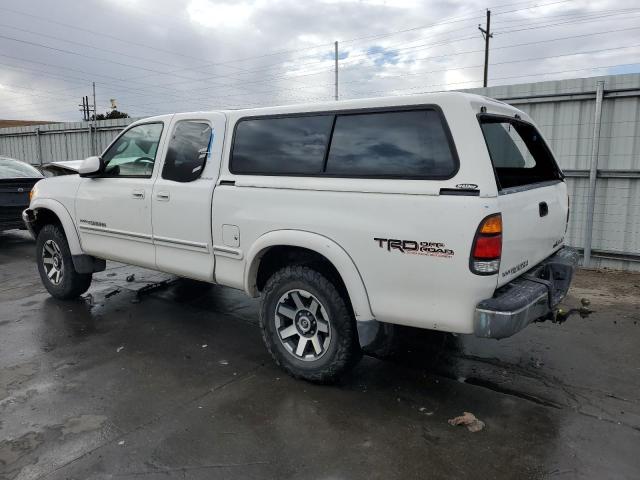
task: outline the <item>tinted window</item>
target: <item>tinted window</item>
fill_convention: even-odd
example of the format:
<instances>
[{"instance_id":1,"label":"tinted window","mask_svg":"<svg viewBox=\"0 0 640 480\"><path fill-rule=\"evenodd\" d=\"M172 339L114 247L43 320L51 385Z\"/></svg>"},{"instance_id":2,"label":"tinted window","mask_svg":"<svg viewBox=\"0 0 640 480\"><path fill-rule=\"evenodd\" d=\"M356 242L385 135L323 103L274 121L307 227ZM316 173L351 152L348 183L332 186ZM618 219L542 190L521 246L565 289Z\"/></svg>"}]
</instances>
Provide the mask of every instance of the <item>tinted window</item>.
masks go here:
<instances>
[{"instance_id":1,"label":"tinted window","mask_svg":"<svg viewBox=\"0 0 640 480\"><path fill-rule=\"evenodd\" d=\"M21 161L5 157L0 157L0 179L19 178L40 178L43 176L37 169L26 163Z\"/></svg>"},{"instance_id":2,"label":"tinted window","mask_svg":"<svg viewBox=\"0 0 640 480\"><path fill-rule=\"evenodd\" d=\"M231 170L235 173L254 174L317 174L322 172L326 147L331 130L333 115L307 116L284 118L272 118L245 120L239 123L236 130L231 165Z\"/></svg>"},{"instance_id":3,"label":"tinted window","mask_svg":"<svg viewBox=\"0 0 640 480\"><path fill-rule=\"evenodd\" d=\"M152 173L158 146L163 127L161 123L139 125L128 130L120 136L102 157L105 164L104 176L117 176L150 177Z\"/></svg>"},{"instance_id":4,"label":"tinted window","mask_svg":"<svg viewBox=\"0 0 640 480\"><path fill-rule=\"evenodd\" d=\"M436 177L450 177L455 170L456 164L439 114L432 110L343 115L337 117L331 144L326 173L336 175L363 176Z\"/></svg>"},{"instance_id":5,"label":"tinted window","mask_svg":"<svg viewBox=\"0 0 640 480\"><path fill-rule=\"evenodd\" d=\"M162 173L163 178L180 182L189 182L198 178L203 171L208 154L211 137L211 128L207 123L188 121L183 121L178 123L170 140L168 149Z\"/></svg>"},{"instance_id":6,"label":"tinted window","mask_svg":"<svg viewBox=\"0 0 640 480\"><path fill-rule=\"evenodd\" d=\"M481 118L481 126L498 181L500 187L506 188L559 179L560 173L552 156L538 131L531 125L521 121L499 117L486 116Z\"/></svg>"}]
</instances>

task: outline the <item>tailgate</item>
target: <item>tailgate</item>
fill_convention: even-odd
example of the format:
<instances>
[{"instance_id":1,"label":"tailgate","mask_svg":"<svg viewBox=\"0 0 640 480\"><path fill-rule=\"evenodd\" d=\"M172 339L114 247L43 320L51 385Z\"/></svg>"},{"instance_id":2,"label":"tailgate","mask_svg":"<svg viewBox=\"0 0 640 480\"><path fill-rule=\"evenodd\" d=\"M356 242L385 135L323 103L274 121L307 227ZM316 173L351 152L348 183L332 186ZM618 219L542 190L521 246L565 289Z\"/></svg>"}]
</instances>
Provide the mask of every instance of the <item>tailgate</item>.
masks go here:
<instances>
[{"instance_id":1,"label":"tailgate","mask_svg":"<svg viewBox=\"0 0 640 480\"><path fill-rule=\"evenodd\" d=\"M499 287L538 264L562 246L565 232L568 207L566 185L562 180L553 184L500 195L498 201L503 221L503 243L498 282Z\"/></svg>"},{"instance_id":2,"label":"tailgate","mask_svg":"<svg viewBox=\"0 0 640 480\"><path fill-rule=\"evenodd\" d=\"M498 204L502 214L503 240L498 285L501 286L535 266L562 246L568 218L568 196L562 173L558 167L548 146L534 125L519 118L499 115L480 115L479 120L493 165L499 193Z\"/></svg>"}]
</instances>

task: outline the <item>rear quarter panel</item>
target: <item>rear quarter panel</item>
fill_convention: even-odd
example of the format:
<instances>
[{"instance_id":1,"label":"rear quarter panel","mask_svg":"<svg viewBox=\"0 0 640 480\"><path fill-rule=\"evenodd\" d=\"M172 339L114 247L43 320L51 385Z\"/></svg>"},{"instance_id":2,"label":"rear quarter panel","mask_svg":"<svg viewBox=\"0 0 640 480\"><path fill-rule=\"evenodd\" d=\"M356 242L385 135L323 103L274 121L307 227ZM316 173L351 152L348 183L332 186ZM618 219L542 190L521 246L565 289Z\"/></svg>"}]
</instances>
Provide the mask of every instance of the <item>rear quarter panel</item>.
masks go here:
<instances>
[{"instance_id":1,"label":"rear quarter panel","mask_svg":"<svg viewBox=\"0 0 640 480\"><path fill-rule=\"evenodd\" d=\"M222 245L221 224L232 223L240 226L240 247L245 253L263 233L278 230L303 230L330 238L342 247L353 260L364 282L373 314L379 321L464 333L472 332L472 314L479 301L492 295L496 285L495 277L484 277L471 274L468 263L471 245L479 220L495 209L494 201L475 197L414 195L323 191L307 191L250 187L233 187L221 186L214 192L214 222L214 245ZM235 283L240 286L246 260L217 257L216 280L222 283ZM419 252L413 249L415 245L422 247Z\"/></svg>"}]
</instances>

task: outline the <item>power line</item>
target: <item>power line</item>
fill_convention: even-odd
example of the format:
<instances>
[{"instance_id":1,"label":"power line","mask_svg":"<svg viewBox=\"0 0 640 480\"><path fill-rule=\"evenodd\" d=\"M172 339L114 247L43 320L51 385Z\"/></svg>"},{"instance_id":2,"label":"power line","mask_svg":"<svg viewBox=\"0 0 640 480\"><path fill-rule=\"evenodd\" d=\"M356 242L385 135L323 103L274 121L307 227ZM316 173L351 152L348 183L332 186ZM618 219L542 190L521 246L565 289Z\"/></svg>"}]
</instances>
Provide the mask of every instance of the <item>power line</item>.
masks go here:
<instances>
[{"instance_id":1,"label":"power line","mask_svg":"<svg viewBox=\"0 0 640 480\"><path fill-rule=\"evenodd\" d=\"M225 77L229 78L233 78L235 74L233 75L226 75L222 76L218 75L214 76L210 76L203 79L195 79L188 77L184 77L180 76L180 78L183 78L187 81L183 82L174 82L168 85L166 84L156 84L151 87L157 88L161 88L165 89L169 88L169 85L174 85L186 83L205 81L210 82L217 78ZM238 87L237 82L232 84L228 84L216 85L219 87ZM292 75L288 75L286 76L278 77L274 77L274 79L281 78L285 78L290 79L296 77ZM121 61L116 63L135 68L139 68L139 66L134 66L127 64L123 64ZM542 6L552 4L561 3L565 2L552 2L537 6ZM522 8L520 9L516 9L500 13L507 13L515 11L523 10ZM439 25L437 24L433 24L429 26L417 27L414 28L426 28L432 26ZM83 55L76 52L66 52L75 55ZM111 60L96 58L103 61L112 62ZM154 73L159 73L154 70L146 69L151 71ZM159 72L163 74L167 74L170 72ZM219 62L221 64L225 64L229 62ZM247 73L251 73L253 71L244 71ZM459 19L458 22L465 19ZM360 39L351 39L355 41ZM126 80L118 80L123 82ZM74 43L79 44L79 41ZM254 92L249 92L250 95ZM93 46L87 45L91 48ZM150 86L146 84L147 88ZM529 6L524 9L530 8ZM396 33L402 33L402 31ZM91 58L95 58L97 57L89 57ZM267 68L273 68L272 66ZM322 73L321 71L316 73ZM440 23L445 23L444 21ZM412 30L411 28L407 30ZM386 35L385 33L381 35ZM47 46L42 46L45 48ZM267 69L262 69L263 71ZM532 6L536 7L536 5ZM176 91L175 89L172 90Z\"/></svg>"},{"instance_id":2,"label":"power line","mask_svg":"<svg viewBox=\"0 0 640 480\"><path fill-rule=\"evenodd\" d=\"M513 48L513 47L529 45L580 37L591 36L591 35L584 34L582 35L575 35L533 42L527 42L494 48L496 49ZM476 50L470 50L472 51L458 52L453 54L430 57L417 58L416 60L421 60L446 57L449 56L479 52ZM269 78L265 81L252 82L255 83L269 83L276 79L287 78L291 78L293 75L285 75L283 76L277 76ZM608 34L623 31L636 29L640 27L634 27L626 29L620 29L598 33L592 35ZM258 91L253 92L247 92L246 95L258 95L266 92ZM299 89L316 88L316 85L306 85ZM179 100L188 100L188 96L187 98L177 95L172 95ZM244 94L229 94L225 97L241 96ZM123 89L121 86L115 85L115 88ZM134 92L136 92L132 88L125 89ZM84 83L89 79L80 79ZM297 89L280 89L284 91ZM424 73L432 73L434 71L424 72ZM146 94L142 92L140 95L144 96ZM146 93L148 95L153 95L153 93ZM57 75L59 77L65 77L66 76ZM79 78L77 77L71 77L67 76L69 78ZM424 74L421 72L416 72L419 74ZM312 74L321 73L321 72L312 73ZM308 73L304 75L310 75Z\"/></svg>"},{"instance_id":3,"label":"power line","mask_svg":"<svg viewBox=\"0 0 640 480\"><path fill-rule=\"evenodd\" d=\"M572 69L524 74L504 76L494 77L494 80L510 80L518 78L523 78L562 74L583 71L597 70L631 66L639 66L640 63L630 63L628 64L618 64L599 66L595 66L579 69ZM465 80L467 81L453 82L449 82L427 85L423 85L395 90L396 91L400 91L420 89L425 87L458 85L470 83L481 83L481 80ZM372 91L356 92L357 95L369 95L387 92L389 90L379 90L377 91ZM421 91L404 95L416 95L428 93L432 93L435 91ZM498 87L502 85L494 85Z\"/></svg>"},{"instance_id":4,"label":"power line","mask_svg":"<svg viewBox=\"0 0 640 480\"><path fill-rule=\"evenodd\" d=\"M493 63L490 65L501 65L526 62L536 60L560 58L591 53L599 53L605 51L640 47L640 43L623 47L617 47L579 52L567 54L554 55L539 57L527 58L529 59L515 60ZM458 70L478 68L483 68L482 64L478 65L472 65L459 67L440 69L442 70L432 70L428 72L420 72L420 74L435 73L443 71ZM203 97L201 98L193 98L191 101L203 99L205 100L210 97ZM413 74L404 74L402 75L396 75L396 77L408 76ZM154 101L150 103L146 103L146 105L153 105ZM157 103L165 103L163 102L154 102ZM390 76L386 78L392 77Z\"/></svg>"},{"instance_id":5,"label":"power line","mask_svg":"<svg viewBox=\"0 0 640 480\"><path fill-rule=\"evenodd\" d=\"M500 80L544 76L584 71L607 69L632 66L640 66L640 63L630 63L626 64L615 64L599 66L595 66L579 69L574 69L531 73L527 74L504 76L494 77L494 80ZM392 91L400 92L408 90L413 90L426 87L459 85L471 83L480 83L482 80L468 80L457 82L449 82L412 87L394 90ZM234 105L225 105L226 109L234 109L240 107L254 107L267 105L274 106L272 102L254 102ZM389 92L389 90L379 90L375 91L354 92L357 95L372 95ZM400 94L405 96L426 94L442 90L428 90L417 92ZM309 97L301 100L330 100L331 95L326 95L321 97ZM64 110L66 111L52 113L53 115L58 114L72 113L76 110ZM144 110L155 115L159 113L146 109ZM362 98L358 96L354 97L351 98ZM398 96L397 94L390 96Z\"/></svg>"},{"instance_id":6,"label":"power line","mask_svg":"<svg viewBox=\"0 0 640 480\"><path fill-rule=\"evenodd\" d=\"M372 35L344 40L339 40L343 43L352 42L375 38L380 38L405 33L412 31L427 29L446 24L472 20L478 16L474 16L435 23L434 24L424 25L407 29L390 32L383 34ZM286 50L233 60L234 61L216 62L201 67L206 68L213 66L224 65L230 62L239 62L250 59L260 58L311 49L319 47L325 47L333 45L329 43L327 44L319 44L315 47L309 47L301 49L290 50ZM566 3L574 0L555 0L557 1L547 3L534 5L527 7L501 12L498 14L508 13L555 4ZM145 78L143 77L135 77L138 78Z\"/></svg>"},{"instance_id":7,"label":"power line","mask_svg":"<svg viewBox=\"0 0 640 480\"><path fill-rule=\"evenodd\" d=\"M616 50L638 47L640 44L636 45L622 46L608 48L584 51L558 55L546 56L492 63L491 65L501 65L547 59L553 58L557 58ZM479 68L483 65L469 65L458 67L450 67L437 70L432 70L399 74L395 75L388 75L378 79L383 79L423 75L453 70L459 70ZM534 42L528 42L501 47L498 48L511 48L519 46L542 43L579 36L569 36L558 39L552 39ZM188 101L209 100L211 96L203 97L179 98L175 101ZM247 95L245 94L231 94L222 96L219 95L214 98L218 99ZM343 82L344 84L353 83L361 83L372 80L367 80L347 81ZM295 90L296 89L279 89L273 93ZM251 95L258 95L272 92L250 92ZM317 88L322 86L311 85L307 88ZM599 34L618 33L614 31L609 32L602 32ZM154 102L148 102L144 105L153 105ZM156 103L166 103L166 100ZM631 29L638 29L639 27L635 27ZM619 29L622 30L632 30L630 29Z\"/></svg>"},{"instance_id":8,"label":"power line","mask_svg":"<svg viewBox=\"0 0 640 480\"><path fill-rule=\"evenodd\" d=\"M393 49L393 53L408 50L415 51L423 49L428 49L440 45L447 45L461 41L468 40L472 40L478 38L475 36L466 36L468 37L452 38L446 39L440 42L417 45L409 47L404 47ZM345 59L341 61L341 67L349 63L356 59L364 57L371 57L370 53L367 52L362 54L350 55ZM306 64L296 65L300 67L317 63L317 62L304 63ZM634 20L634 18L626 18L620 20ZM385 45L384 49L390 51L392 50ZM599 18L587 20L590 21L594 21L599 20ZM466 27L460 30L468 30ZM422 58L415 58L414 60L419 60ZM457 53L449 54L450 55L456 55ZM479 50L476 52L481 52L484 50ZM502 32L506 34L511 32ZM430 59L434 57L426 57ZM544 26L539 27L544 29ZM609 33L611 30L607 30ZM492 48L496 50L496 47Z\"/></svg>"},{"instance_id":9,"label":"power line","mask_svg":"<svg viewBox=\"0 0 640 480\"><path fill-rule=\"evenodd\" d=\"M302 75L292 75L288 74L282 75L277 75L273 76L253 82L245 82L248 84L267 84L276 82L279 80L288 80L300 77L316 75L327 73L330 69L323 69L313 73L306 73ZM178 82L173 84L185 83L189 83L189 84L202 81L206 81L209 82L215 78L223 78L226 76L211 76L207 78L203 79L197 79L189 77L180 77L176 75L176 77L185 79L185 82ZM146 85L147 88L169 89L176 92L180 94L184 93L184 90L173 89L166 85L160 84L156 85ZM236 80L236 83L228 83L206 88L206 89L217 88L238 88L238 84ZM247 95L259 95L265 93L260 91L240 93L227 95L227 97L231 97ZM299 90L317 88L319 87L316 85L306 85L302 87L297 89L282 89L276 90L281 92L286 91ZM234 76L247 74L252 72L252 71L251 70L241 73L235 73L231 75L226 75L227 78L230 78ZM172 96L178 100L175 101L189 101L189 98L184 98L179 95L174 95ZM125 87L114 85L114 88L124 89L125 91L134 92L135 90ZM141 96L148 96L155 94L147 90L144 94L142 90L138 90L142 93L138 94ZM499 12L494 15L502 14L506 14L510 12L525 10L529 8L518 9L505 12ZM477 51L470 51L468 52L460 52L448 55L449 56L471 53L475 53ZM516 29L508 30L505 33L521 31L531 29L529 28L525 28L520 30ZM553 2L536 6L541 6L561 3L565 3L565 0L560 2ZM257 70L253 71L253 72L259 71L264 71L271 68L277 68L274 66L270 67L260 69L262 70ZM413 47L405 47L405 50L413 50L417 49L417 45ZM171 65L164 62L149 60L150 62L154 62L160 64ZM91 58L95 58L100 61L104 61L108 62L110 61L106 59L102 59L94 57L88 57ZM115 77L110 77L119 82L124 82L128 79L119 80L121 79L115 79ZM391 34L380 34L383 35L379 38L385 38L393 33L392 31ZM293 51L298 51L309 50L310 47L302 49L295 50ZM511 48L514 46L510 45L511 46L499 47L502 48ZM317 62L313 62L313 64L321 64L322 60ZM540 42L527 42L527 44L536 43L542 43ZM433 71L429 72L424 72L419 74L433 73ZM102 82L99 84L106 85L110 85L107 83ZM262 55L253 57L254 58L259 58L263 57ZM73 42L79 45L85 45L78 42ZM402 33L406 33L406 31L401 31L396 34ZM589 53L587 52L579 52L576 54ZM241 60L233 60L232 62L243 61ZM73 54L78 54L78 52L69 52ZM564 22L560 23L576 23L575 22ZM463 68L474 68L473 66L471 67L460 67ZM193 67L192 70L196 69L201 67ZM214 98L222 98L224 97L217 96ZM118 52L112 51L108 51L112 53L116 53ZM86 45L91 48L96 48L92 46ZM370 54L365 54L361 56L367 56ZM8 10L7 9L0 7L0 9ZM353 39L354 42L360 39ZM47 91L41 90L41 92L49 92ZM63 67L53 67L56 68L65 68ZM126 66L130 66L131 65L123 64ZM0 35L0 39L4 37ZM610 32L602 32L605 33L612 33ZM425 57L428 58L435 58L433 57ZM295 67L300 67L300 64ZM457 21L463 21L462 19ZM585 34L580 36L586 36ZM19 39L13 39L19 41ZM109 50L103 49L101 49L107 51ZM533 59L527 59L528 61ZM292 62L289 59L288 62ZM141 81L136 83L142 83ZM31 33L38 34L33 32ZM350 40L346 40L346 42ZM225 64L228 62L224 62ZM162 72L166 74L166 72ZM190 91L186 93L190 93Z\"/></svg>"},{"instance_id":10,"label":"power line","mask_svg":"<svg viewBox=\"0 0 640 480\"><path fill-rule=\"evenodd\" d=\"M328 43L297 49L284 50L227 61L211 63L205 66L194 67L190 68L182 68L178 71L183 71L196 68L197 69L215 66L227 65L231 63L241 62L246 60L302 51L332 45ZM84 31L90 32L93 36L98 35L117 40L123 42L124 40L115 36L91 30L81 27L23 12L17 10L4 7L0 7L0 10L8 11L15 14L22 15L74 29ZM350 42L357 41L368 38L381 38L386 36L404 33L411 31L429 28L444 24L457 22L475 18L475 16L415 27L408 29L381 34L344 40L341 42ZM563 3L573 0L555 0L557 1L547 3L530 5L530 6L498 13L499 14L509 13L517 11ZM147 48L174 54L178 53L161 49L144 44L133 42L127 40L126 43L140 46ZM158 72L166 75L175 73L179 70L175 70L170 72ZM138 68L132 65L119 63L119 64L133 68ZM144 70L148 70L153 73L158 73L157 71L141 68ZM109 60L97 58L99 60L114 62ZM78 55L78 52L65 52Z\"/></svg>"}]
</instances>

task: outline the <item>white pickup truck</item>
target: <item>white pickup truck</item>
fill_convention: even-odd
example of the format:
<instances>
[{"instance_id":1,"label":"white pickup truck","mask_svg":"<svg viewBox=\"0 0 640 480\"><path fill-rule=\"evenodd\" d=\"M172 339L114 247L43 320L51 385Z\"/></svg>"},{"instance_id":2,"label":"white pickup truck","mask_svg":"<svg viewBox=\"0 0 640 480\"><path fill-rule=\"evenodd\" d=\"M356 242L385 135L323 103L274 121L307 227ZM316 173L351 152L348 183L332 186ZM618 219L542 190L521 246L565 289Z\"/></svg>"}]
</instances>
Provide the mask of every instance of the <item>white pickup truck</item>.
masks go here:
<instances>
[{"instance_id":1,"label":"white pickup truck","mask_svg":"<svg viewBox=\"0 0 640 480\"><path fill-rule=\"evenodd\" d=\"M265 343L276 362L296 377L323 382L335 379L358 360L365 336L395 324L494 338L509 337L530 323L552 317L560 300L567 293L578 255L563 246L569 210L566 184L548 146L528 115L497 100L459 92L255 109L172 114L135 121L100 156L86 159L77 174L38 181L23 220L37 240L37 263L44 285L54 298L67 299L81 295L89 288L93 273L105 268L105 258L243 290L249 295L262 298L260 321Z\"/></svg>"}]
</instances>

